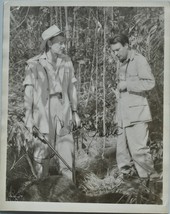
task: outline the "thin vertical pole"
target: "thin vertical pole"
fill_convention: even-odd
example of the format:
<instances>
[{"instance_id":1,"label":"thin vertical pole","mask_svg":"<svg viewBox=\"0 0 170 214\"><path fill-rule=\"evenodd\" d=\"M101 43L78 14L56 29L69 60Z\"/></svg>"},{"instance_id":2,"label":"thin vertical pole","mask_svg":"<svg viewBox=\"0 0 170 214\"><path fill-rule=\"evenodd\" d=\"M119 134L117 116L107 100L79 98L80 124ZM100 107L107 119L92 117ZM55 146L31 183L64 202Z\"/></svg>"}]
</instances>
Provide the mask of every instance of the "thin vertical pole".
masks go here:
<instances>
[{"instance_id":1,"label":"thin vertical pole","mask_svg":"<svg viewBox=\"0 0 170 214\"><path fill-rule=\"evenodd\" d=\"M106 132L105 122L106 110L105 102L106 96L105 80L106 70L106 10L104 7L104 40L103 55L103 136L104 134L103 141L103 154L104 156L104 152L106 137L105 138Z\"/></svg>"}]
</instances>

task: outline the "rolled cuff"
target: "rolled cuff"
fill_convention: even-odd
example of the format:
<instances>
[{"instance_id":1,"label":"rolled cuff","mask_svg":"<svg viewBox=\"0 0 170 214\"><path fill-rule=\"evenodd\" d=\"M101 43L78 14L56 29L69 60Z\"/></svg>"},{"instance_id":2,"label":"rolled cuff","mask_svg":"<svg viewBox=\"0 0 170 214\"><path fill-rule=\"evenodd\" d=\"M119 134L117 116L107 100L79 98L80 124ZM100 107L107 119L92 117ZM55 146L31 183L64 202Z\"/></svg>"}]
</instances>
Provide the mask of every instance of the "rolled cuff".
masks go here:
<instances>
[{"instance_id":1,"label":"rolled cuff","mask_svg":"<svg viewBox=\"0 0 170 214\"><path fill-rule=\"evenodd\" d=\"M26 77L23 83L23 86L29 85L33 85L33 84L32 80L30 76L26 76Z\"/></svg>"},{"instance_id":2,"label":"rolled cuff","mask_svg":"<svg viewBox=\"0 0 170 214\"><path fill-rule=\"evenodd\" d=\"M77 81L77 80L74 76L72 79L72 83L78 82Z\"/></svg>"}]
</instances>

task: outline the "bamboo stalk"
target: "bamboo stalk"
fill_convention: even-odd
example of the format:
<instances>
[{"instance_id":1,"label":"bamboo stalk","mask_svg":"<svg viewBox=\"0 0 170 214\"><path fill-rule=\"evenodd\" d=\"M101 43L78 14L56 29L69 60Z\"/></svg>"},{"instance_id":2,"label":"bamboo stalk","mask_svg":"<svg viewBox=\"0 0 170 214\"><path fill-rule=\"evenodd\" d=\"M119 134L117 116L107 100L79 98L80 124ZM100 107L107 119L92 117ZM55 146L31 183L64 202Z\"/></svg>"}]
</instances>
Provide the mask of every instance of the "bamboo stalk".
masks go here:
<instances>
[{"instance_id":1,"label":"bamboo stalk","mask_svg":"<svg viewBox=\"0 0 170 214\"><path fill-rule=\"evenodd\" d=\"M62 31L63 30L62 23L62 7L59 8L60 14L60 30Z\"/></svg>"},{"instance_id":2,"label":"bamboo stalk","mask_svg":"<svg viewBox=\"0 0 170 214\"><path fill-rule=\"evenodd\" d=\"M13 164L11 168L10 167L10 171L14 169L18 164L21 160L22 158L26 156L26 154L23 155L19 158L20 159L16 161L16 157L15 155L15 159Z\"/></svg>"},{"instance_id":3,"label":"bamboo stalk","mask_svg":"<svg viewBox=\"0 0 170 214\"><path fill-rule=\"evenodd\" d=\"M50 7L50 26L52 26L53 22L53 7Z\"/></svg>"},{"instance_id":4,"label":"bamboo stalk","mask_svg":"<svg viewBox=\"0 0 170 214\"><path fill-rule=\"evenodd\" d=\"M98 129L98 38L96 38L96 129ZM97 7L96 16L98 22L98 9ZM96 26L96 30L97 32L97 27L99 26Z\"/></svg>"},{"instance_id":5,"label":"bamboo stalk","mask_svg":"<svg viewBox=\"0 0 170 214\"><path fill-rule=\"evenodd\" d=\"M58 18L58 7L54 7L55 15L55 20L57 27L59 25Z\"/></svg>"},{"instance_id":6,"label":"bamboo stalk","mask_svg":"<svg viewBox=\"0 0 170 214\"><path fill-rule=\"evenodd\" d=\"M65 13L65 22L66 36L66 53L68 53L68 40L69 36L68 23L68 16L67 7L64 7Z\"/></svg>"},{"instance_id":7,"label":"bamboo stalk","mask_svg":"<svg viewBox=\"0 0 170 214\"><path fill-rule=\"evenodd\" d=\"M105 137L106 133L105 120L106 112L105 114L106 108L105 104L106 94L105 82L106 68L106 8L103 9L104 11L103 10L104 14L104 41L103 56L103 137L104 135L103 140L103 152L102 156L104 157L104 150L106 142L106 138Z\"/></svg>"},{"instance_id":8,"label":"bamboo stalk","mask_svg":"<svg viewBox=\"0 0 170 214\"><path fill-rule=\"evenodd\" d=\"M73 24L73 31L72 35L73 47L75 44L75 39L76 25L76 11L74 7L73 12L73 21L74 19Z\"/></svg>"}]
</instances>

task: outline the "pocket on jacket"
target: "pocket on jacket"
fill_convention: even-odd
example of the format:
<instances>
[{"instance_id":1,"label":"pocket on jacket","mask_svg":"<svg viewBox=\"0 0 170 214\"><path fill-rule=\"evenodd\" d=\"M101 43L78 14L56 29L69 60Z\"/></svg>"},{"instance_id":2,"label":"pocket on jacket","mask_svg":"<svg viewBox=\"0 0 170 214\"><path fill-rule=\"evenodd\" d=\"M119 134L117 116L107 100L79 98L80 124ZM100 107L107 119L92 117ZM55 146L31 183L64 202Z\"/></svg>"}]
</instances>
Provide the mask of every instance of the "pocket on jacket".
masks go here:
<instances>
[{"instance_id":1,"label":"pocket on jacket","mask_svg":"<svg viewBox=\"0 0 170 214\"><path fill-rule=\"evenodd\" d=\"M142 104L144 105L137 105L129 106L129 115L130 123L143 122L147 122L152 120L149 106L146 104Z\"/></svg>"},{"instance_id":2,"label":"pocket on jacket","mask_svg":"<svg viewBox=\"0 0 170 214\"><path fill-rule=\"evenodd\" d=\"M144 106L148 106L148 102L146 98L144 96L140 96L137 94L130 94L128 101L129 104L128 105L131 109L131 107Z\"/></svg>"},{"instance_id":3,"label":"pocket on jacket","mask_svg":"<svg viewBox=\"0 0 170 214\"><path fill-rule=\"evenodd\" d=\"M138 75L133 74L135 75L130 75L128 76L128 80L133 81L138 81L139 79Z\"/></svg>"}]
</instances>

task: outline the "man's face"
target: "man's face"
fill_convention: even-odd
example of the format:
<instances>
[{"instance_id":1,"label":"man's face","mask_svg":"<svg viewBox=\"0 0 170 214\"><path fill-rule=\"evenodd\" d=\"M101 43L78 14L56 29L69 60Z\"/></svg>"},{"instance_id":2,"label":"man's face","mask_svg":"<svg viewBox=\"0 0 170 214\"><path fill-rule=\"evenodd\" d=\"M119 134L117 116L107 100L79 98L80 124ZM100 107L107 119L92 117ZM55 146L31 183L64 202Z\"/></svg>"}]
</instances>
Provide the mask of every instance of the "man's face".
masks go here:
<instances>
[{"instance_id":1,"label":"man's face","mask_svg":"<svg viewBox=\"0 0 170 214\"><path fill-rule=\"evenodd\" d=\"M54 37L51 41L51 51L55 54L63 54L65 51L65 40L64 39L60 41L59 41L57 37Z\"/></svg>"},{"instance_id":2,"label":"man's face","mask_svg":"<svg viewBox=\"0 0 170 214\"><path fill-rule=\"evenodd\" d=\"M117 42L119 43L113 44L109 47L111 47L111 49L116 56L119 60L121 62L125 61L127 59L128 53L128 44L125 44L124 47L121 43Z\"/></svg>"}]
</instances>

